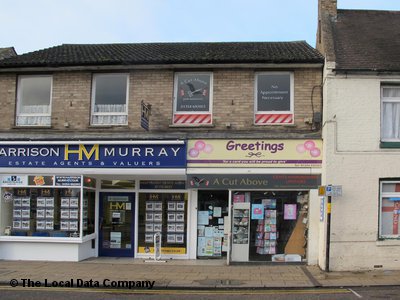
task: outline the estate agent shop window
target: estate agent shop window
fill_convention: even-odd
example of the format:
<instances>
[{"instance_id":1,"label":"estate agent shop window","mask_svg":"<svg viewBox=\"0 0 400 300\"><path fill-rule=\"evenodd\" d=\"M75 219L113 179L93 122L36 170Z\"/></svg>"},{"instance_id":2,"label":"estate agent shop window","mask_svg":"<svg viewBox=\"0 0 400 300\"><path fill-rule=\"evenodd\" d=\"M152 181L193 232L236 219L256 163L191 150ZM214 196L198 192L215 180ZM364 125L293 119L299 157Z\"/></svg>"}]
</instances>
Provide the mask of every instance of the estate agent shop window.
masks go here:
<instances>
[{"instance_id":1,"label":"estate agent shop window","mask_svg":"<svg viewBox=\"0 0 400 300\"><path fill-rule=\"evenodd\" d=\"M157 180L149 181L140 181L139 208L138 253L143 254L154 253L154 235L161 232L162 242L161 252L165 255L182 255L187 254L187 221L188 195L185 191L185 181L157 181Z\"/></svg>"},{"instance_id":2,"label":"estate agent shop window","mask_svg":"<svg viewBox=\"0 0 400 300\"><path fill-rule=\"evenodd\" d=\"M87 177L77 176L54 176L28 175L14 176L1 176L1 217L2 221L0 231L2 235L25 237L54 237L79 238L94 233L95 205L95 180Z\"/></svg>"}]
</instances>

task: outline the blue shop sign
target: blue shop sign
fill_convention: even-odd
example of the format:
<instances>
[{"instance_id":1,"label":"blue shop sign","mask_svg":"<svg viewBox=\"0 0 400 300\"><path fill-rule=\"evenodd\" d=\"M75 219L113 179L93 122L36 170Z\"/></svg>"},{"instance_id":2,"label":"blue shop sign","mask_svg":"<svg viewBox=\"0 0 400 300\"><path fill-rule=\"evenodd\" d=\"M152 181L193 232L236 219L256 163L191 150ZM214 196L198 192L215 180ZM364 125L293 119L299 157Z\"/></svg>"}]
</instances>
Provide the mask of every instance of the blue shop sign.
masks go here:
<instances>
[{"instance_id":1,"label":"blue shop sign","mask_svg":"<svg viewBox=\"0 0 400 300\"><path fill-rule=\"evenodd\" d=\"M0 145L0 167L39 168L186 168L186 144L85 144L64 144L46 145L42 144L32 145Z\"/></svg>"}]
</instances>

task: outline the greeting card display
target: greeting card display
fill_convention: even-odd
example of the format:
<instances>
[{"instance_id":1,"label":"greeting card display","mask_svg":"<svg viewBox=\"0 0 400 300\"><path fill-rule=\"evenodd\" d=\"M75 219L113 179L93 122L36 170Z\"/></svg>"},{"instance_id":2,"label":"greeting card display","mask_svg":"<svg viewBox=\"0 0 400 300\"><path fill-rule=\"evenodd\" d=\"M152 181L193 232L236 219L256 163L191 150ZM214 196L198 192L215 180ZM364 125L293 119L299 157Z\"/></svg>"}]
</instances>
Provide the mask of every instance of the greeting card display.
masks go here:
<instances>
[{"instance_id":1,"label":"greeting card display","mask_svg":"<svg viewBox=\"0 0 400 300\"><path fill-rule=\"evenodd\" d=\"M258 220L257 230L255 238L256 253L262 255L272 254L276 254L276 241L278 236L277 229L277 222L276 199L263 199L262 201L264 208L264 217L262 220Z\"/></svg>"}]
</instances>

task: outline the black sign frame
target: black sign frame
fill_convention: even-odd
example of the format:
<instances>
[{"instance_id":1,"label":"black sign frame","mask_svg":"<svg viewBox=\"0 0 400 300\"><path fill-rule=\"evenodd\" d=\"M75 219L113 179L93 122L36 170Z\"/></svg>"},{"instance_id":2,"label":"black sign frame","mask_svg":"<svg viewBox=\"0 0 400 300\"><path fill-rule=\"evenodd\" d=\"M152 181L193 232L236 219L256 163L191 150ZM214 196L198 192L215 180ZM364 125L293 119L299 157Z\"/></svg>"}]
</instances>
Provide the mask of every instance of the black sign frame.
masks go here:
<instances>
[{"instance_id":1,"label":"black sign frame","mask_svg":"<svg viewBox=\"0 0 400 300\"><path fill-rule=\"evenodd\" d=\"M294 91L293 74L289 72L263 72L255 74L256 80L256 102L255 113L270 112L280 112L293 113L293 103Z\"/></svg>"},{"instance_id":2,"label":"black sign frame","mask_svg":"<svg viewBox=\"0 0 400 300\"><path fill-rule=\"evenodd\" d=\"M174 109L174 113L211 113L212 109L212 94L213 76L212 72L181 72L175 74Z\"/></svg>"}]
</instances>

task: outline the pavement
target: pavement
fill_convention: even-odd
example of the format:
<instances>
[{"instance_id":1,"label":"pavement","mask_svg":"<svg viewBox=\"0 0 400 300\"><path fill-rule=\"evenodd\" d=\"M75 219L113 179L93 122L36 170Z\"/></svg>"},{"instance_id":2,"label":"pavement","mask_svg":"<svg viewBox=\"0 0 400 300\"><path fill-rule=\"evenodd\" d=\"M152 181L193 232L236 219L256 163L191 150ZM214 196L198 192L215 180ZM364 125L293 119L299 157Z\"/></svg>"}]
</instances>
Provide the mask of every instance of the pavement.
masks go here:
<instances>
[{"instance_id":1,"label":"pavement","mask_svg":"<svg viewBox=\"0 0 400 300\"><path fill-rule=\"evenodd\" d=\"M23 283L27 284L29 278L31 285L37 282L43 286L64 286L69 282L75 284L84 284L83 288L97 283L102 287L128 288L123 284L129 282L133 283L131 287L141 288L168 289L208 289L212 288L233 289L282 288L297 288L377 286L400 285L400 270L394 271L379 270L358 272L324 272L317 266L283 264L253 264L227 265L225 261L217 260L169 260L165 262L147 262L143 259L121 258L93 258L79 262L18 261L10 261L0 260L0 285L9 286L12 279L16 279L13 283L20 287Z\"/></svg>"}]
</instances>

